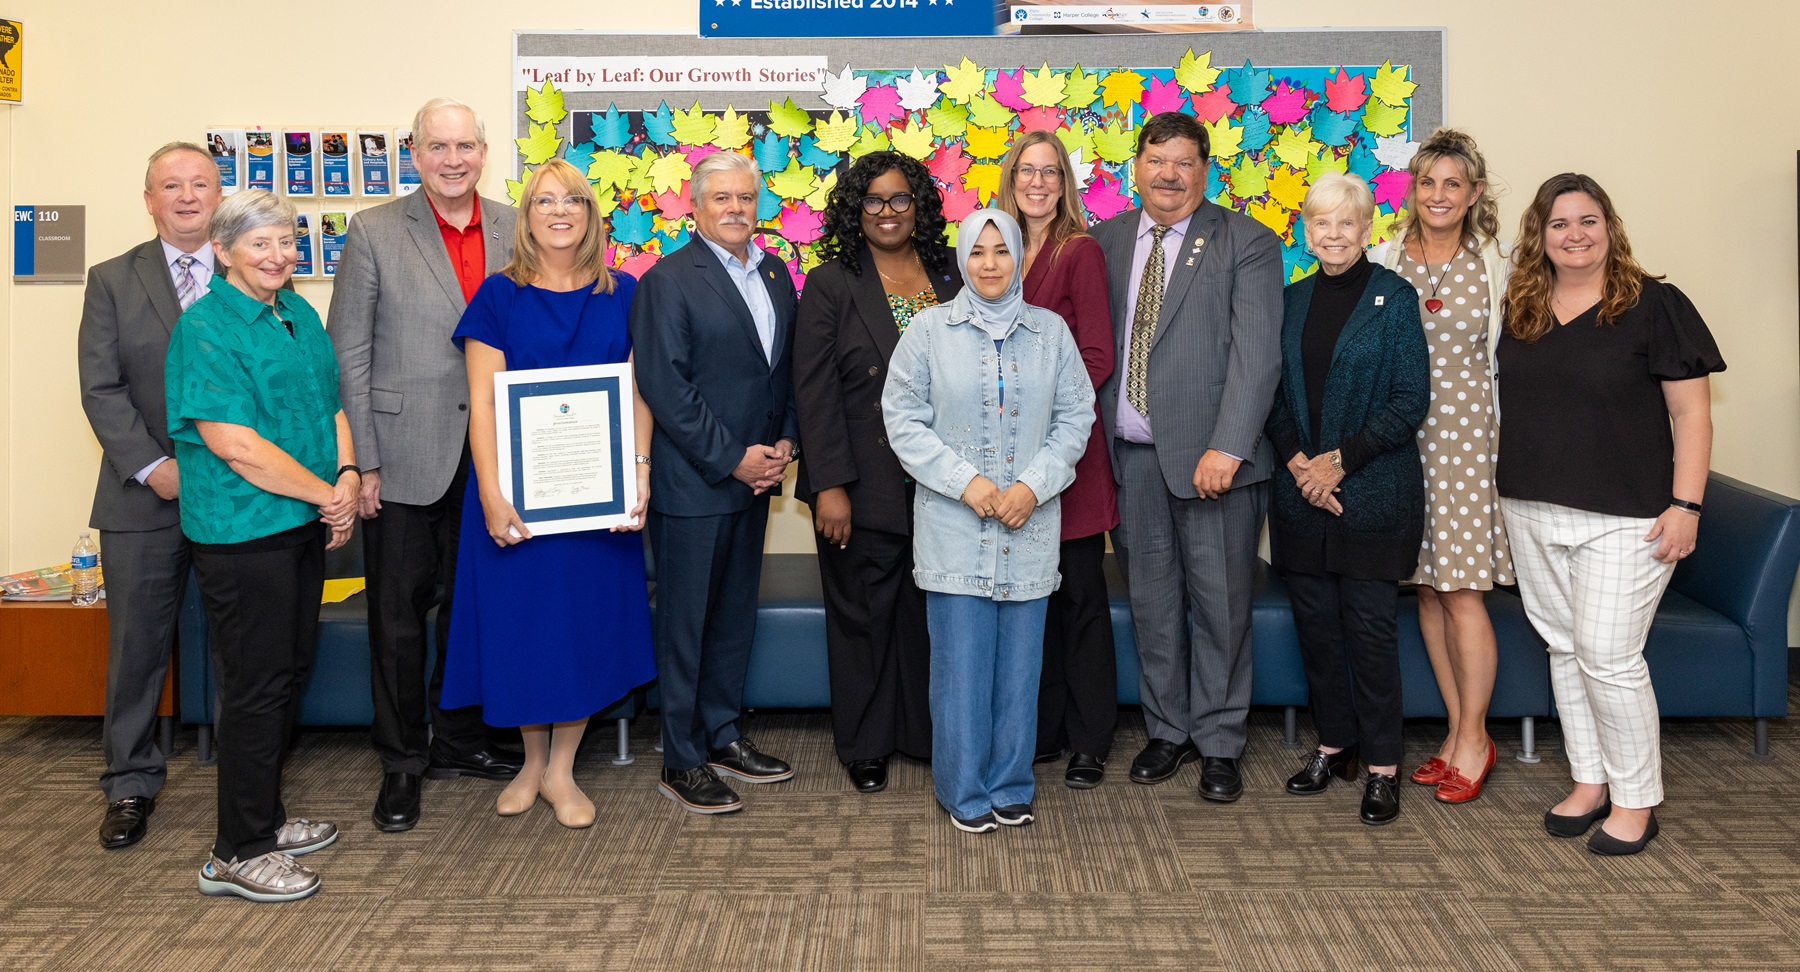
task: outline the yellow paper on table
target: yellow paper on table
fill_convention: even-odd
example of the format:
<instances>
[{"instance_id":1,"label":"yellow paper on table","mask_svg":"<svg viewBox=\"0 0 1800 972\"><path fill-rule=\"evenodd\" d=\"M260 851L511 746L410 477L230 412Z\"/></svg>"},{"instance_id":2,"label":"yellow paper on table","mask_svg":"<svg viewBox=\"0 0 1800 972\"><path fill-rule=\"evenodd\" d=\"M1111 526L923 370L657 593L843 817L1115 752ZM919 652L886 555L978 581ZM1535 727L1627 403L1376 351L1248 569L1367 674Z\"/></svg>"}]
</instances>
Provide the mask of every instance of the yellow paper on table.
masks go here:
<instances>
[{"instance_id":1,"label":"yellow paper on table","mask_svg":"<svg viewBox=\"0 0 1800 972\"><path fill-rule=\"evenodd\" d=\"M334 578L325 580L321 600L322 604L340 603L361 592L365 589L366 581L362 576L352 578Z\"/></svg>"}]
</instances>

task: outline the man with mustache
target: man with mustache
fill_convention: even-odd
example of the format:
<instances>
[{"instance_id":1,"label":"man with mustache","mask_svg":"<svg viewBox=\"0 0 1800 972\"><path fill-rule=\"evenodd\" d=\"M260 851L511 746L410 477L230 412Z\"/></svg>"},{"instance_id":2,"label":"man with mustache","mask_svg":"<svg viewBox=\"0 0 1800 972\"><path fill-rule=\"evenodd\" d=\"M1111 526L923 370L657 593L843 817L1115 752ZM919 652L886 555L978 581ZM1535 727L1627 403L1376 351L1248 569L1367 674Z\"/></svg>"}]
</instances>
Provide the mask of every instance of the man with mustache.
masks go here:
<instances>
[{"instance_id":1,"label":"man with mustache","mask_svg":"<svg viewBox=\"0 0 1800 972\"><path fill-rule=\"evenodd\" d=\"M1110 300L1120 365L1097 394L1118 488L1121 521L1112 539L1128 584L1141 669L1141 693L1149 744L1133 761L1130 777L1147 785L1168 780L1186 763L1203 759L1199 795L1210 802L1233 802L1243 793L1238 761L1244 748L1251 687L1251 592L1274 455L1263 433L1279 380L1283 265L1276 235L1254 220L1205 200L1209 147L1205 129L1191 116L1171 112L1153 116L1139 130L1134 176L1142 207L1109 219L1092 230L1108 259Z\"/></svg>"},{"instance_id":2,"label":"man with mustache","mask_svg":"<svg viewBox=\"0 0 1800 972\"><path fill-rule=\"evenodd\" d=\"M719 774L751 783L773 783L792 777L789 764L759 751L740 730L743 690L755 625L769 498L799 450L791 381L791 346L798 296L783 261L752 243L762 174L750 158L730 151L704 157L691 174L690 191L697 234L685 247L665 256L645 272L632 300L630 326L639 391L655 417L647 531L656 563L657 596L652 625L659 678L664 755L660 792L691 812L712 814L739 811L743 802Z\"/></svg>"}]
</instances>

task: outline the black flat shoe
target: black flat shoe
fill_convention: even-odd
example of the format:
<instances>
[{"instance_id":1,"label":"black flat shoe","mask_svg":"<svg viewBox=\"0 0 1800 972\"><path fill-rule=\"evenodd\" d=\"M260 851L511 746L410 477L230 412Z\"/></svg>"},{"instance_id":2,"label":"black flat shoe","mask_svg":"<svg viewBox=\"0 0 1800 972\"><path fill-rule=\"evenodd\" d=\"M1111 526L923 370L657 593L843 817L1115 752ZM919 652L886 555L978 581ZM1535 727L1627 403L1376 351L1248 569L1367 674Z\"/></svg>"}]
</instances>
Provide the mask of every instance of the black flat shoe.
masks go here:
<instances>
[{"instance_id":1,"label":"black flat shoe","mask_svg":"<svg viewBox=\"0 0 1800 972\"><path fill-rule=\"evenodd\" d=\"M1063 754L1063 750L1057 749L1035 753L1033 759L1033 765L1054 762L1060 760Z\"/></svg>"},{"instance_id":2,"label":"black flat shoe","mask_svg":"<svg viewBox=\"0 0 1800 972\"><path fill-rule=\"evenodd\" d=\"M1597 831L1589 838L1587 846L1592 853L1607 856L1626 856L1638 854L1658 835L1660 829L1653 811L1649 817L1644 834L1636 841L1623 841L1607 833L1603 828Z\"/></svg>"},{"instance_id":3,"label":"black flat shoe","mask_svg":"<svg viewBox=\"0 0 1800 972\"><path fill-rule=\"evenodd\" d=\"M1070 755L1065 775L1065 784L1071 789L1090 789L1100 786L1104 779L1104 759L1077 752Z\"/></svg>"},{"instance_id":4,"label":"black flat shoe","mask_svg":"<svg viewBox=\"0 0 1800 972\"><path fill-rule=\"evenodd\" d=\"M1163 739L1152 739L1144 749L1134 758L1129 775L1134 782L1145 784L1159 783L1173 777L1182 765L1193 762L1199 758L1198 750L1191 741L1178 744Z\"/></svg>"},{"instance_id":5,"label":"black flat shoe","mask_svg":"<svg viewBox=\"0 0 1800 972\"><path fill-rule=\"evenodd\" d=\"M1559 815L1547 810L1544 816L1544 827L1551 836L1561 838L1576 838L1584 835L1599 821L1604 819L1610 814L1612 806L1608 797L1600 806L1586 814L1580 815Z\"/></svg>"},{"instance_id":6,"label":"black flat shoe","mask_svg":"<svg viewBox=\"0 0 1800 972\"><path fill-rule=\"evenodd\" d=\"M1316 749L1307 756L1303 768L1286 781L1286 792L1296 795L1315 795L1325 793L1333 776L1346 781L1354 781L1358 767L1357 748L1353 746L1336 753L1327 754Z\"/></svg>"},{"instance_id":7,"label":"black flat shoe","mask_svg":"<svg viewBox=\"0 0 1800 972\"><path fill-rule=\"evenodd\" d=\"M1377 774L1370 772L1359 812L1361 822L1373 826L1385 825L1397 819L1400 811L1398 796L1398 775Z\"/></svg>"},{"instance_id":8,"label":"black flat shoe","mask_svg":"<svg viewBox=\"0 0 1800 972\"><path fill-rule=\"evenodd\" d=\"M887 788L887 758L852 760L845 767L855 790L860 793L869 794L880 792Z\"/></svg>"},{"instance_id":9,"label":"black flat shoe","mask_svg":"<svg viewBox=\"0 0 1800 972\"><path fill-rule=\"evenodd\" d=\"M151 797L128 797L108 804L98 834L100 845L109 850L121 849L141 841L147 832L147 818L155 810L155 799Z\"/></svg>"},{"instance_id":10,"label":"black flat shoe","mask_svg":"<svg viewBox=\"0 0 1800 972\"><path fill-rule=\"evenodd\" d=\"M401 772L390 772L385 774L371 817L377 829L384 832L402 832L412 829L418 821L420 812L420 775Z\"/></svg>"},{"instance_id":11,"label":"black flat shoe","mask_svg":"<svg viewBox=\"0 0 1800 972\"><path fill-rule=\"evenodd\" d=\"M1203 757L1199 793L1201 798L1210 802L1223 803L1236 802L1242 795L1243 787L1237 759L1225 757Z\"/></svg>"},{"instance_id":12,"label":"black flat shoe","mask_svg":"<svg viewBox=\"0 0 1800 972\"><path fill-rule=\"evenodd\" d=\"M483 779L504 781L513 779L523 767L523 755L491 749L455 756L434 753L424 774L426 778L441 780L464 776Z\"/></svg>"},{"instance_id":13,"label":"black flat shoe","mask_svg":"<svg viewBox=\"0 0 1800 972\"><path fill-rule=\"evenodd\" d=\"M709 752L707 764L718 774L735 778L752 783L773 783L790 779L794 772L788 763L758 750L747 736L741 736L721 749Z\"/></svg>"}]
</instances>

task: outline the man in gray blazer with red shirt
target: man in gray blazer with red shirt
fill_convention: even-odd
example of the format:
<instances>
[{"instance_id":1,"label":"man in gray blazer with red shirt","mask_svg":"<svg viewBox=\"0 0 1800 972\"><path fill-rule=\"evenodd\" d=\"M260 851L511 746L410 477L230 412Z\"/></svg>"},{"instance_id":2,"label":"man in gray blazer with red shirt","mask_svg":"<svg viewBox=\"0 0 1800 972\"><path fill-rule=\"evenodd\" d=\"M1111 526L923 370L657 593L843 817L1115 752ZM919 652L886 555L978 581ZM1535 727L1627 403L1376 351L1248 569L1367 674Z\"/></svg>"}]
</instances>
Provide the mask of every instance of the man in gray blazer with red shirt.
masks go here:
<instances>
[{"instance_id":1,"label":"man in gray blazer with red shirt","mask_svg":"<svg viewBox=\"0 0 1800 972\"><path fill-rule=\"evenodd\" d=\"M385 772L371 819L381 831L405 831L419 818L421 776L507 779L517 774L523 757L489 748L479 708L439 708L459 531L468 470L468 390L464 358L450 338L480 281L512 259L517 212L512 207L479 198L476 188L487 155L484 126L468 106L442 97L424 104L414 119L414 144L422 191L358 213L349 225L327 322L340 367L341 396L362 471L361 515L368 591L374 717L370 736ZM427 686L425 617L443 594L436 624L437 661Z\"/></svg>"},{"instance_id":2,"label":"man in gray blazer with red shirt","mask_svg":"<svg viewBox=\"0 0 1800 972\"><path fill-rule=\"evenodd\" d=\"M638 388L655 420L647 530L656 564L657 593L653 622L664 750L660 792L695 813L726 813L742 809L740 797L718 774L753 783L774 783L793 776L788 763L757 750L741 730L742 697L755 621L770 494L799 450L791 377L792 339L798 297L784 262L753 244L761 173L746 156L723 151L706 157L695 167L690 184L697 234L644 273L628 313Z\"/></svg>"},{"instance_id":3,"label":"man in gray blazer with red shirt","mask_svg":"<svg viewBox=\"0 0 1800 972\"><path fill-rule=\"evenodd\" d=\"M1264 225L1205 200L1209 146L1204 128L1191 116L1164 112L1140 126L1133 174L1143 208L1108 219L1092 231L1106 253L1119 365L1098 394L1119 488L1120 523L1113 540L1129 589L1141 668L1141 694L1150 742L1130 767L1133 781L1153 784L1173 777L1183 763L1203 759L1199 796L1214 802L1234 802L1243 792L1238 760L1244 748L1251 687L1251 587L1275 455L1263 432L1279 381L1283 266L1278 238Z\"/></svg>"},{"instance_id":4,"label":"man in gray blazer with red shirt","mask_svg":"<svg viewBox=\"0 0 1800 972\"><path fill-rule=\"evenodd\" d=\"M77 344L82 406L104 452L89 524L100 531L105 564L110 639L103 740L106 767L99 781L109 803L98 835L103 848L118 849L141 841L166 776L165 755L153 743L153 731L190 565L190 547L179 525L179 481L166 419L165 362L171 332L184 309L207 291L215 260L208 238L210 218L222 199L217 168L205 149L193 143L172 141L151 155L146 171L144 199L158 236L90 270Z\"/></svg>"}]
</instances>

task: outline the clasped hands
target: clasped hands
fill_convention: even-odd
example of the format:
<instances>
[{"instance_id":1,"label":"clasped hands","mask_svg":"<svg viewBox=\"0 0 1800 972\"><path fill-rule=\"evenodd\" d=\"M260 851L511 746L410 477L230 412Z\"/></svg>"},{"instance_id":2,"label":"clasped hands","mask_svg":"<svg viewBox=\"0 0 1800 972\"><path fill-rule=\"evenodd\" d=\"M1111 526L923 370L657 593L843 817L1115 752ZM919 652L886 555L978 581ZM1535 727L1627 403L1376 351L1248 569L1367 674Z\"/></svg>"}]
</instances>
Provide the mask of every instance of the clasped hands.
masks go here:
<instances>
[{"instance_id":1,"label":"clasped hands","mask_svg":"<svg viewBox=\"0 0 1800 972\"><path fill-rule=\"evenodd\" d=\"M1037 495L1023 482L1015 482L1002 492L992 481L978 474L965 489L961 500L983 518L993 518L1009 529L1017 530L1027 522L1037 505Z\"/></svg>"},{"instance_id":2,"label":"clasped hands","mask_svg":"<svg viewBox=\"0 0 1800 972\"><path fill-rule=\"evenodd\" d=\"M749 446L731 475L752 488L755 495L760 495L780 484L784 479L788 464L793 461L793 443L787 439L782 439L772 446L758 444Z\"/></svg>"},{"instance_id":3,"label":"clasped hands","mask_svg":"<svg viewBox=\"0 0 1800 972\"><path fill-rule=\"evenodd\" d=\"M1329 453L1323 453L1308 459L1303 452L1298 452L1287 462L1287 467L1294 477L1301 494L1311 505L1336 515L1342 515L1343 508L1337 495L1344 474L1331 463Z\"/></svg>"},{"instance_id":4,"label":"clasped hands","mask_svg":"<svg viewBox=\"0 0 1800 972\"><path fill-rule=\"evenodd\" d=\"M355 470L345 470L333 486L330 501L318 507L320 518L330 529L330 538L327 545L328 550L338 549L348 542L357 516L362 485L360 476Z\"/></svg>"}]
</instances>

